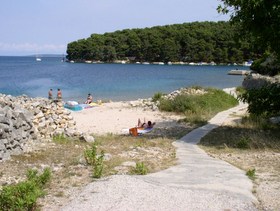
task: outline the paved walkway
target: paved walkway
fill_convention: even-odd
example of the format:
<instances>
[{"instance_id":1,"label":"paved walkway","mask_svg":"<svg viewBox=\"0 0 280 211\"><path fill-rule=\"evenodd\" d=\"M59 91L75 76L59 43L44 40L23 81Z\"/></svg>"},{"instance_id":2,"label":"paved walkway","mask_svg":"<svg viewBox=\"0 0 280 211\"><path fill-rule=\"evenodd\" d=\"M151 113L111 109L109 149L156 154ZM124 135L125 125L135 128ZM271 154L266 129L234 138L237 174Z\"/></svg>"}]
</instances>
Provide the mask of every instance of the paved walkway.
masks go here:
<instances>
[{"instance_id":1,"label":"paved walkway","mask_svg":"<svg viewBox=\"0 0 280 211\"><path fill-rule=\"evenodd\" d=\"M200 140L204 136L213 129L221 125L230 115L243 109L247 105L241 104L238 106L220 113L210 120L208 124L194 130L174 143L177 148L177 156L179 160L179 164L166 170L144 176L113 176L109 178L95 182L86 187L83 193L77 197L74 201L62 210L164 210L257 210L253 205L256 200L252 193L252 183L245 174L245 172L221 160L210 157L196 145Z\"/></svg>"},{"instance_id":2,"label":"paved walkway","mask_svg":"<svg viewBox=\"0 0 280 211\"><path fill-rule=\"evenodd\" d=\"M252 183L245 174L245 172L221 160L209 156L201 149L197 145L202 137L204 136L212 130L222 125L223 123L230 115L246 108L246 105L240 103L240 105L231 109L221 112L211 119L208 124L192 131L173 144L178 148L176 152L180 164L163 171L147 175L145 179L147 181L166 184L173 186L177 186L195 189L218 191L226 194L227 193L231 194L243 200L248 202L256 200L252 193Z\"/></svg>"}]
</instances>

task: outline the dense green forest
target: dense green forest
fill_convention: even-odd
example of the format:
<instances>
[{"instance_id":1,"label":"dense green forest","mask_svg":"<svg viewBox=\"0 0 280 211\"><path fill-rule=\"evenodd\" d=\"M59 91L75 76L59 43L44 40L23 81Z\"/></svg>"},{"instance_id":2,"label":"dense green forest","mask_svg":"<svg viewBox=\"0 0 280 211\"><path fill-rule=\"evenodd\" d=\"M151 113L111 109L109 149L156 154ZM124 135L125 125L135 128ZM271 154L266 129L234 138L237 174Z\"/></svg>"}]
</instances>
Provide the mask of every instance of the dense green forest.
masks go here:
<instances>
[{"instance_id":1,"label":"dense green forest","mask_svg":"<svg viewBox=\"0 0 280 211\"><path fill-rule=\"evenodd\" d=\"M180 61L187 62L199 62L232 63L241 63L250 59L255 60L261 52L252 48L252 39L239 35L240 29L236 26L232 25L228 22L220 21L222 22L198 22L178 24L139 29L127 29L110 33L100 34L92 34L89 38L83 39L69 43L67 47L67 59L82 62L88 60L97 61L112 62L116 60L130 60L130 62L176 62Z\"/></svg>"}]
</instances>

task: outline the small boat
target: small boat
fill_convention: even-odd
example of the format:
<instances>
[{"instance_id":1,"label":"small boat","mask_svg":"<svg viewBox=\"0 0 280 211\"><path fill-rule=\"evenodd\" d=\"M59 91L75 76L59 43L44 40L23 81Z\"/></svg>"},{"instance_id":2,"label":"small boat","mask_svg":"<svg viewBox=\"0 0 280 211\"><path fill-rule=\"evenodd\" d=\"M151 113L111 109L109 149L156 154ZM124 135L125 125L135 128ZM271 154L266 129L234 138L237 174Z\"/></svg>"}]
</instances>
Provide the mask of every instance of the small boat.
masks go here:
<instances>
[{"instance_id":1,"label":"small boat","mask_svg":"<svg viewBox=\"0 0 280 211\"><path fill-rule=\"evenodd\" d=\"M248 75L252 72L249 70L241 70L235 69L237 70L230 70L228 73L228 75Z\"/></svg>"},{"instance_id":2,"label":"small boat","mask_svg":"<svg viewBox=\"0 0 280 211\"><path fill-rule=\"evenodd\" d=\"M65 62L65 56L63 54L61 61L61 62Z\"/></svg>"},{"instance_id":3,"label":"small boat","mask_svg":"<svg viewBox=\"0 0 280 211\"><path fill-rule=\"evenodd\" d=\"M38 57L36 57L36 61L40 62L41 60L42 62L42 59Z\"/></svg>"}]
</instances>

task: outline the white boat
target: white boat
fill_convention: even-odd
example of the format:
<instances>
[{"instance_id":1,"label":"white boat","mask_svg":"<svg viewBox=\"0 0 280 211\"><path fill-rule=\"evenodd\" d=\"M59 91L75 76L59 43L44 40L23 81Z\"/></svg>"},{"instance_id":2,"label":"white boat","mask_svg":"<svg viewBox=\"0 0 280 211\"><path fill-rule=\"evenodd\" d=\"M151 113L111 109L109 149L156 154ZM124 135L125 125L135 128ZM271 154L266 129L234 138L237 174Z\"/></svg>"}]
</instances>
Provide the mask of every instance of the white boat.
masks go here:
<instances>
[{"instance_id":1,"label":"white boat","mask_svg":"<svg viewBox=\"0 0 280 211\"><path fill-rule=\"evenodd\" d=\"M42 59L38 57L36 57L36 61L40 62L41 60L42 62Z\"/></svg>"},{"instance_id":2,"label":"white boat","mask_svg":"<svg viewBox=\"0 0 280 211\"><path fill-rule=\"evenodd\" d=\"M65 62L65 58L64 53L61 60L61 62Z\"/></svg>"},{"instance_id":3,"label":"white boat","mask_svg":"<svg viewBox=\"0 0 280 211\"><path fill-rule=\"evenodd\" d=\"M251 73L251 71L249 70L241 70L235 69L237 70L230 70L228 73L228 75L250 75Z\"/></svg>"}]
</instances>

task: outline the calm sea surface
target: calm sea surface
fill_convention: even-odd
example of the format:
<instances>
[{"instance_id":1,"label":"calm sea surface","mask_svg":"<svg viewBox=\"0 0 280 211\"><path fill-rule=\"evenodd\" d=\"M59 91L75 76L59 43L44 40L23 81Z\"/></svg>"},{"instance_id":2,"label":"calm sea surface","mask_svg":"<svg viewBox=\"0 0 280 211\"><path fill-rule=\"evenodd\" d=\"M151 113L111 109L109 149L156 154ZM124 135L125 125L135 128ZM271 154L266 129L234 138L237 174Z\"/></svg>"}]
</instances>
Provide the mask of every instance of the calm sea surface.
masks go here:
<instances>
[{"instance_id":1,"label":"calm sea surface","mask_svg":"<svg viewBox=\"0 0 280 211\"><path fill-rule=\"evenodd\" d=\"M0 57L0 93L9 94L15 96L25 94L31 97L47 97L48 89L53 88L55 96L58 87L62 90L64 101L73 100L82 102L86 99L88 92L94 96L94 100L98 99L119 101L122 100L131 100L150 97L157 92L168 93L182 87L197 85L208 87L223 88L239 86L242 82L244 76L233 76L227 75L228 71L235 68L244 69L248 69L247 67L229 66L199 66L177 65L154 65L120 64L95 64L71 63L61 62L61 58L53 57L43 57L41 62L37 62L34 57Z\"/></svg>"}]
</instances>

